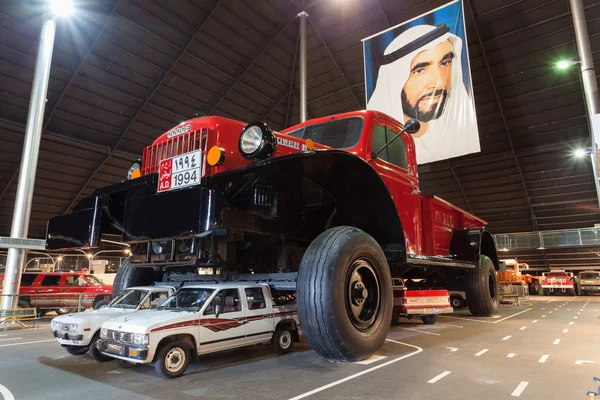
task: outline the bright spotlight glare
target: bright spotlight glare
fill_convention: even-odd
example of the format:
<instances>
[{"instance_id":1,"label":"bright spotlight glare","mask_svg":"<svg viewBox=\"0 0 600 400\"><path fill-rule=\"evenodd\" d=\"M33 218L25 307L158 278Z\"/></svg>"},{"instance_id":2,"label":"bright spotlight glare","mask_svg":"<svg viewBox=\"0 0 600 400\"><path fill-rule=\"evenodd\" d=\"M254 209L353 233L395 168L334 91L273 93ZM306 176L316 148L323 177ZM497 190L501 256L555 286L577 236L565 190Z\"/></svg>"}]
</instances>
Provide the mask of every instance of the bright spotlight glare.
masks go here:
<instances>
[{"instance_id":1,"label":"bright spotlight glare","mask_svg":"<svg viewBox=\"0 0 600 400\"><path fill-rule=\"evenodd\" d=\"M93 256L92 254L88 253L87 256L87 258L91 259Z\"/></svg>"},{"instance_id":2,"label":"bright spotlight glare","mask_svg":"<svg viewBox=\"0 0 600 400\"><path fill-rule=\"evenodd\" d=\"M50 0L52 10L54 14L60 17L66 17L70 16L73 12L73 4L72 0Z\"/></svg>"},{"instance_id":3,"label":"bright spotlight glare","mask_svg":"<svg viewBox=\"0 0 600 400\"><path fill-rule=\"evenodd\" d=\"M587 152L583 149L577 149L576 151L575 149L574 155L579 158L583 157L586 153Z\"/></svg>"}]
</instances>

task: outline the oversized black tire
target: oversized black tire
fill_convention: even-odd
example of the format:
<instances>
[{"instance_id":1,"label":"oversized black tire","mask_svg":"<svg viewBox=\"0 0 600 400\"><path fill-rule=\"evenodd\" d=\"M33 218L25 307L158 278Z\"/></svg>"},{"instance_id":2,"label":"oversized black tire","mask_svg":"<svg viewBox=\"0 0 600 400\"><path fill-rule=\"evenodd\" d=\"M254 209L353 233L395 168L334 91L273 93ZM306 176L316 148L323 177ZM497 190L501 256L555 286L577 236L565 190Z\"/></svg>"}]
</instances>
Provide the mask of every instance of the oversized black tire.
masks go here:
<instances>
[{"instance_id":1,"label":"oversized black tire","mask_svg":"<svg viewBox=\"0 0 600 400\"><path fill-rule=\"evenodd\" d=\"M180 341L171 341L173 342L166 343L159 351L155 359L155 369L158 375L164 378L175 378L183 375L189 364L190 360L190 350L184 342Z\"/></svg>"},{"instance_id":2,"label":"oversized black tire","mask_svg":"<svg viewBox=\"0 0 600 400\"><path fill-rule=\"evenodd\" d=\"M279 354L285 354L292 350L293 345L294 337L293 333L289 327L285 326L279 326L274 333L272 339L273 351Z\"/></svg>"},{"instance_id":3,"label":"oversized black tire","mask_svg":"<svg viewBox=\"0 0 600 400\"><path fill-rule=\"evenodd\" d=\"M63 315L71 313L72 310L69 308L59 308L55 310L55 311L57 315Z\"/></svg>"},{"instance_id":4,"label":"oversized black tire","mask_svg":"<svg viewBox=\"0 0 600 400\"><path fill-rule=\"evenodd\" d=\"M88 348L85 346L75 346L67 345L63 348L70 354L75 356L79 356L84 354L88 352Z\"/></svg>"},{"instance_id":5,"label":"oversized black tire","mask_svg":"<svg viewBox=\"0 0 600 400\"><path fill-rule=\"evenodd\" d=\"M575 290L573 289L567 289L567 295L570 296L575 296Z\"/></svg>"},{"instance_id":6,"label":"oversized black tire","mask_svg":"<svg viewBox=\"0 0 600 400\"><path fill-rule=\"evenodd\" d=\"M540 286L539 281L535 280L531 280L533 281L528 284L529 295L538 295L540 291Z\"/></svg>"},{"instance_id":7,"label":"oversized black tire","mask_svg":"<svg viewBox=\"0 0 600 400\"><path fill-rule=\"evenodd\" d=\"M96 302L93 307L94 309L98 309L105 308L110 304L111 300L101 300L97 302Z\"/></svg>"},{"instance_id":8,"label":"oversized black tire","mask_svg":"<svg viewBox=\"0 0 600 400\"><path fill-rule=\"evenodd\" d=\"M545 296L549 296L550 294L549 290L545 288L543 290L543 295Z\"/></svg>"},{"instance_id":9,"label":"oversized black tire","mask_svg":"<svg viewBox=\"0 0 600 400\"><path fill-rule=\"evenodd\" d=\"M117 296L126 288L136 286L144 286L152 284L154 281L155 275L153 269L148 267L136 267L132 266L129 260L125 260L118 269L112 287L112 295L114 299Z\"/></svg>"},{"instance_id":10,"label":"oversized black tire","mask_svg":"<svg viewBox=\"0 0 600 400\"><path fill-rule=\"evenodd\" d=\"M425 316L421 316L421 318L422 322L426 325L432 325L436 323L437 319L437 315L423 315Z\"/></svg>"},{"instance_id":11,"label":"oversized black tire","mask_svg":"<svg viewBox=\"0 0 600 400\"><path fill-rule=\"evenodd\" d=\"M380 246L370 235L354 227L343 226L330 229L322 233L310 244L301 261L297 284L297 303L300 322L307 341L318 354L332 362L352 362L366 359L380 349L384 342L388 333L393 309L393 296L390 271L386 258Z\"/></svg>"},{"instance_id":12,"label":"oversized black tire","mask_svg":"<svg viewBox=\"0 0 600 400\"><path fill-rule=\"evenodd\" d=\"M499 295L497 275L492 260L488 257L484 255L480 255L479 261L476 267L467 271L465 278L465 292L467 300L467 304L470 312L475 316L488 317L498 312L499 302Z\"/></svg>"},{"instance_id":13,"label":"oversized black tire","mask_svg":"<svg viewBox=\"0 0 600 400\"><path fill-rule=\"evenodd\" d=\"M90 354L95 361L100 362L105 362L113 360L113 358L105 355L101 353L98 349L96 345L98 340L99 340L99 332L96 332L92 338L89 345L89 350Z\"/></svg>"}]
</instances>

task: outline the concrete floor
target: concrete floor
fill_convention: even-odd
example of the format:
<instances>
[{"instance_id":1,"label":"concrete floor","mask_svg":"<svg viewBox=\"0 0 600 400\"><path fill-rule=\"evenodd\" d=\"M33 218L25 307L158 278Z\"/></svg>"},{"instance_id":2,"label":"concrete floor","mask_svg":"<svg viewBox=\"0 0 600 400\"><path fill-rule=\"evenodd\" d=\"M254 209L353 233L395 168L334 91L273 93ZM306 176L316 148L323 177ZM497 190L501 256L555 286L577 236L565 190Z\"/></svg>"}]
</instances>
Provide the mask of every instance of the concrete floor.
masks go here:
<instances>
[{"instance_id":1,"label":"concrete floor","mask_svg":"<svg viewBox=\"0 0 600 400\"><path fill-rule=\"evenodd\" d=\"M592 381L594 376L600 376L600 348L597 330L600 326L600 297L548 297L536 296L518 306L502 306L499 315L492 318L473 318L465 311L439 318L437 325L425 326L419 321L406 321L391 330L386 343L377 356L366 362L354 364L332 364L318 357L303 340L293 352L283 356L272 355L269 346L260 346L204 357L190 366L185 376L174 380L158 379L152 367L142 366L131 369L121 369L113 362L98 364L88 356L78 357L68 355L51 336L47 321L38 329L0 331L0 399L90 399L345 399L506 399L514 397L529 399L586 399L586 391L596 391L600 383Z\"/></svg>"}]
</instances>

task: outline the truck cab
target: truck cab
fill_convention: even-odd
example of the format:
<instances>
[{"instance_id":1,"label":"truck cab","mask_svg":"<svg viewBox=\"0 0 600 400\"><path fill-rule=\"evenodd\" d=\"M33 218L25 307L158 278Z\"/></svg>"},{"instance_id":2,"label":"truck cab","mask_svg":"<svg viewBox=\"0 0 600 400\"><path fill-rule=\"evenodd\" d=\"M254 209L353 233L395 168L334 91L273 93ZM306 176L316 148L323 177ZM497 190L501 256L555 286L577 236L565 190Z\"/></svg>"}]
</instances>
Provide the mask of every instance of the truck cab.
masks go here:
<instances>
[{"instance_id":1,"label":"truck cab","mask_svg":"<svg viewBox=\"0 0 600 400\"><path fill-rule=\"evenodd\" d=\"M448 291L444 289L409 289L402 278L398 277L392 277L394 297L394 311L392 314L392 326L397 325L399 317L402 316L412 319L414 317L420 317L424 324L435 324L437 319L437 315L451 313L453 312Z\"/></svg>"},{"instance_id":2,"label":"truck cab","mask_svg":"<svg viewBox=\"0 0 600 400\"><path fill-rule=\"evenodd\" d=\"M554 270L548 273L543 273L544 279L541 284L543 291L544 295L562 294L564 295L575 296L575 286L572 273L568 273L563 270Z\"/></svg>"},{"instance_id":3,"label":"truck cab","mask_svg":"<svg viewBox=\"0 0 600 400\"><path fill-rule=\"evenodd\" d=\"M299 341L297 312L295 304L279 305L275 304L268 285L262 284L232 283L221 284L193 284L182 287L154 310L145 310L112 319L103 323L98 348L103 355L136 364L155 364L156 371L161 377L170 378L181 376L189 365L190 360L196 356L270 341L275 351L279 353L285 353L291 350L294 341Z\"/></svg>"},{"instance_id":4,"label":"truck cab","mask_svg":"<svg viewBox=\"0 0 600 400\"><path fill-rule=\"evenodd\" d=\"M590 270L588 271L583 271L579 273L579 282L581 289L581 295L591 295L595 294L600 293L600 271L595 271Z\"/></svg>"}]
</instances>

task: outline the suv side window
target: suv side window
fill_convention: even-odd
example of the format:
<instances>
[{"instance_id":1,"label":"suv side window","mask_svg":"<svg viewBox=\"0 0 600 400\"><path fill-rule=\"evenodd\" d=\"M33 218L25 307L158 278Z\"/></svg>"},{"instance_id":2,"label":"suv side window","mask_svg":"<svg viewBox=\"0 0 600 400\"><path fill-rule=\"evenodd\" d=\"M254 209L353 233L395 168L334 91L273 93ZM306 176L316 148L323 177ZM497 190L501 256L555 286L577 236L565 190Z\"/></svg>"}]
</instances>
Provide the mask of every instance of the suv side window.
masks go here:
<instances>
[{"instance_id":1,"label":"suv side window","mask_svg":"<svg viewBox=\"0 0 600 400\"><path fill-rule=\"evenodd\" d=\"M65 286L70 286L83 287L88 286L87 282L85 280L82 276L71 275L67 275L65 278Z\"/></svg>"},{"instance_id":2,"label":"suv side window","mask_svg":"<svg viewBox=\"0 0 600 400\"><path fill-rule=\"evenodd\" d=\"M407 154L405 144L402 138L397 138L385 149L380 153L378 157L403 169L408 169ZM397 133L381 125L376 125L376 126L373 132L372 143L372 149L374 153L398 134Z\"/></svg>"},{"instance_id":3,"label":"suv side window","mask_svg":"<svg viewBox=\"0 0 600 400\"><path fill-rule=\"evenodd\" d=\"M45 275L41 282L41 286L59 286L61 278L61 276L59 275Z\"/></svg>"},{"instance_id":4,"label":"suv side window","mask_svg":"<svg viewBox=\"0 0 600 400\"><path fill-rule=\"evenodd\" d=\"M217 304L221 304L221 314L224 314L234 312L238 312L242 310L240 298L239 291L238 289L223 289L217 293L212 301L206 309L204 315L214 314L215 306Z\"/></svg>"},{"instance_id":5,"label":"suv side window","mask_svg":"<svg viewBox=\"0 0 600 400\"><path fill-rule=\"evenodd\" d=\"M38 275L36 274L22 274L21 281L21 286L29 286L33 285L34 282Z\"/></svg>"},{"instance_id":6,"label":"suv side window","mask_svg":"<svg viewBox=\"0 0 600 400\"><path fill-rule=\"evenodd\" d=\"M245 291L248 303L248 306L250 310L262 309L266 309L266 304L263 290L260 286L256 288L246 288Z\"/></svg>"}]
</instances>

